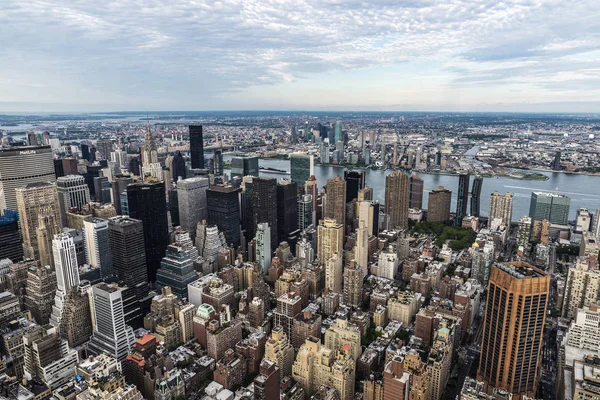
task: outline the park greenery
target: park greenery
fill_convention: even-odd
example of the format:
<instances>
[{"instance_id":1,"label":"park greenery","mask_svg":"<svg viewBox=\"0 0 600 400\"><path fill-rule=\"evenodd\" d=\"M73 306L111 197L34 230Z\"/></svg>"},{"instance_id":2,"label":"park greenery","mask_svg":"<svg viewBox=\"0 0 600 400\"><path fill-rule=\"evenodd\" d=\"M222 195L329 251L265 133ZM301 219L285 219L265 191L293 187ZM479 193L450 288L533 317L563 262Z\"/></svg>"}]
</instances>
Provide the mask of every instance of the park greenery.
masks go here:
<instances>
[{"instance_id":1,"label":"park greenery","mask_svg":"<svg viewBox=\"0 0 600 400\"><path fill-rule=\"evenodd\" d=\"M470 228L465 228L457 226L451 226L443 223L422 221L415 224L415 232L423 234L431 233L435 235L436 237L434 244L439 247L448 241L448 244L451 249L455 251L461 250L471 246L475 240L477 234Z\"/></svg>"}]
</instances>

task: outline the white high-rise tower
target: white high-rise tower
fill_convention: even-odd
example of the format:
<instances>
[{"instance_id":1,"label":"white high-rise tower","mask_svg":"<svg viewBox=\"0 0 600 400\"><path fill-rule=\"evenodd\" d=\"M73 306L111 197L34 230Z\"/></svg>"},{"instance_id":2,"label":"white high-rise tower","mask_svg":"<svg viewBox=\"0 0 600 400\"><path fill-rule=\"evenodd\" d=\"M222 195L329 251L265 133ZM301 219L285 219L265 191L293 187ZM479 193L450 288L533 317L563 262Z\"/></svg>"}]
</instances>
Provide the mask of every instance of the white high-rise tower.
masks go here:
<instances>
[{"instance_id":1,"label":"white high-rise tower","mask_svg":"<svg viewBox=\"0 0 600 400\"><path fill-rule=\"evenodd\" d=\"M75 245L73 238L68 234L62 233L54 236L52 243L54 260L57 280L57 288L55 297L55 301L50 318L50 323L58 328L61 320L64 307L64 303L68 293L73 288L78 288L80 282Z\"/></svg>"}]
</instances>

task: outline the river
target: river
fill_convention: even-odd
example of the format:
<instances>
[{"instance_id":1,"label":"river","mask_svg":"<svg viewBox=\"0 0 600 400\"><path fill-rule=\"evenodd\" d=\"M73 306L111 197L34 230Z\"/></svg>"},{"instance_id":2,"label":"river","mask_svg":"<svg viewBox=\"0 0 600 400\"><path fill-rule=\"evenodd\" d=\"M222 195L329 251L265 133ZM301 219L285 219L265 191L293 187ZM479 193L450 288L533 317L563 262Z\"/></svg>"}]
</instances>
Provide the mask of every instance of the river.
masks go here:
<instances>
[{"instance_id":1,"label":"river","mask_svg":"<svg viewBox=\"0 0 600 400\"><path fill-rule=\"evenodd\" d=\"M546 181L528 180L521 180L503 177L484 178L482 190L481 209L482 216L488 216L490 195L494 190L502 194L509 192L513 194L513 222L517 221L521 216L528 215L531 193L535 191L550 192L558 192L566 195L571 198L570 219L574 221L577 208L588 208L593 214L600 205L600 177L587 175L571 174L556 172L542 172L550 178ZM452 211L455 211L458 181L459 176L421 173L416 173L424 182L424 206L426 208L429 191L441 186L452 190ZM383 203L385 196L385 177L391 171L375 170L366 169L365 172L367 185L373 188L375 198ZM340 167L315 165L315 175L320 188L324 185L327 179L332 178L338 175L343 176L344 168ZM289 171L291 166L289 160L270 159L261 159L259 163L260 167L269 167ZM288 175L261 172L260 176L272 177L278 179L290 176ZM231 155L225 155L224 160L231 160Z\"/></svg>"}]
</instances>

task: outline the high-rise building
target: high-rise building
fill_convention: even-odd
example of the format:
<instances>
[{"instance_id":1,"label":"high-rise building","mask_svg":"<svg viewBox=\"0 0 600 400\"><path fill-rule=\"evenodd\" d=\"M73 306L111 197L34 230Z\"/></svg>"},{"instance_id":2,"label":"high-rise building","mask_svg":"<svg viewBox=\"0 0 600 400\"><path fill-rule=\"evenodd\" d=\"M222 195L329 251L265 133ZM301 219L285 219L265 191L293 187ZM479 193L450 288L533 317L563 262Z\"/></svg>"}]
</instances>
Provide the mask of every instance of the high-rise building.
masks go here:
<instances>
[{"instance_id":1,"label":"high-rise building","mask_svg":"<svg viewBox=\"0 0 600 400\"><path fill-rule=\"evenodd\" d=\"M355 199L358 199L358 191L364 189L366 182L365 171L344 171L344 179L346 183L346 189L345 202L348 203Z\"/></svg>"},{"instance_id":2,"label":"high-rise building","mask_svg":"<svg viewBox=\"0 0 600 400\"><path fill-rule=\"evenodd\" d=\"M158 159L158 151L154 142L152 134L150 129L150 125L148 125L145 135L144 145L141 150L142 174L143 179L156 179L161 180L163 179L162 172L162 167Z\"/></svg>"},{"instance_id":3,"label":"high-rise building","mask_svg":"<svg viewBox=\"0 0 600 400\"><path fill-rule=\"evenodd\" d=\"M264 358L260 365L259 375L254 378L254 400L261 400L280 399L280 370L275 363L265 359Z\"/></svg>"},{"instance_id":4,"label":"high-rise building","mask_svg":"<svg viewBox=\"0 0 600 400\"><path fill-rule=\"evenodd\" d=\"M79 175L71 175L58 178L56 184L58 195L60 210L62 225L67 226L67 211L73 208L80 209L84 205L90 202L90 192L83 176Z\"/></svg>"},{"instance_id":5,"label":"high-rise building","mask_svg":"<svg viewBox=\"0 0 600 400\"><path fill-rule=\"evenodd\" d=\"M109 220L93 217L84 220L83 234L85 243L86 262L94 268L99 268L103 279L113 275L111 253L109 243Z\"/></svg>"},{"instance_id":6,"label":"high-rise building","mask_svg":"<svg viewBox=\"0 0 600 400\"><path fill-rule=\"evenodd\" d=\"M94 191L95 195L94 197L96 202L103 204L111 203L111 185L107 176L100 176L93 178Z\"/></svg>"},{"instance_id":7,"label":"high-rise building","mask_svg":"<svg viewBox=\"0 0 600 400\"><path fill-rule=\"evenodd\" d=\"M590 231L591 221L591 215L587 208L578 208L576 215L575 227L577 231L586 232Z\"/></svg>"},{"instance_id":8,"label":"high-rise building","mask_svg":"<svg viewBox=\"0 0 600 400\"><path fill-rule=\"evenodd\" d=\"M387 215L390 227L395 228L406 229L408 226L408 214L410 195L411 180L407 175L399 171L395 171L386 176L385 203L385 214Z\"/></svg>"},{"instance_id":9,"label":"high-rise building","mask_svg":"<svg viewBox=\"0 0 600 400\"><path fill-rule=\"evenodd\" d=\"M479 218L480 214L481 192L483 184L483 178L479 176L476 176L473 181L471 193L470 211L470 215Z\"/></svg>"},{"instance_id":10,"label":"high-rise building","mask_svg":"<svg viewBox=\"0 0 600 400\"><path fill-rule=\"evenodd\" d=\"M323 264L324 263L336 254L341 258L343 254L344 229L342 224L333 219L326 219L319 222L317 237L317 255Z\"/></svg>"},{"instance_id":11,"label":"high-rise building","mask_svg":"<svg viewBox=\"0 0 600 400\"><path fill-rule=\"evenodd\" d=\"M591 231L594 236L598 238L600 238L600 208L598 209L597 209L593 215L592 220Z\"/></svg>"},{"instance_id":12,"label":"high-rise building","mask_svg":"<svg viewBox=\"0 0 600 400\"><path fill-rule=\"evenodd\" d=\"M171 167L172 181L177 183L179 179L186 179L187 175L187 170L185 160L182 155L180 151L177 151L173 158Z\"/></svg>"},{"instance_id":13,"label":"high-rise building","mask_svg":"<svg viewBox=\"0 0 600 400\"><path fill-rule=\"evenodd\" d=\"M294 360L294 348L290 343L289 339L282 326L277 325L273 329L270 336L265 345L265 350L264 359L270 361L278 366L282 376L291 376L292 372L292 367Z\"/></svg>"},{"instance_id":14,"label":"high-rise building","mask_svg":"<svg viewBox=\"0 0 600 400\"><path fill-rule=\"evenodd\" d=\"M531 196L529 215L533 221L536 221L546 219L552 224L563 225L567 225L568 221L570 204L570 198L564 195L560 194L541 192L533 192Z\"/></svg>"},{"instance_id":15,"label":"high-rise building","mask_svg":"<svg viewBox=\"0 0 600 400\"><path fill-rule=\"evenodd\" d=\"M467 209L469 190L469 186L470 176L467 172L459 175L458 193L457 202L455 225L460 226L462 225L462 220L467 214Z\"/></svg>"},{"instance_id":16,"label":"high-rise building","mask_svg":"<svg viewBox=\"0 0 600 400\"><path fill-rule=\"evenodd\" d=\"M177 181L177 189L178 205L180 226L190 233L193 240L195 236L195 231L198 223L207 219L207 190L209 186L209 182L208 178L200 177L193 177Z\"/></svg>"},{"instance_id":17,"label":"high-rise building","mask_svg":"<svg viewBox=\"0 0 600 400\"><path fill-rule=\"evenodd\" d=\"M128 176L115 176L111 185L113 205L114 205L117 215L127 215L128 212L122 209L121 204L121 198L123 197L127 199L126 193L126 189L127 185L133 183L133 179Z\"/></svg>"},{"instance_id":18,"label":"high-rise building","mask_svg":"<svg viewBox=\"0 0 600 400\"><path fill-rule=\"evenodd\" d=\"M52 244L57 281L57 287L55 300L50 321L55 327L60 327L61 320L64 308L65 300L71 289L76 289L79 287L80 279L74 240L71 236L65 233L62 233L54 236Z\"/></svg>"},{"instance_id":19,"label":"high-rise building","mask_svg":"<svg viewBox=\"0 0 600 400\"><path fill-rule=\"evenodd\" d=\"M565 285L561 316L564 318L574 319L577 313L577 309L593 305L600 296L600 270L598 270L596 260L590 260L583 257L578 257L573 266L568 269L567 277Z\"/></svg>"},{"instance_id":20,"label":"high-rise building","mask_svg":"<svg viewBox=\"0 0 600 400\"><path fill-rule=\"evenodd\" d=\"M239 177L250 176L259 177L259 162L258 157L253 156L251 157L236 157L232 158L231 177Z\"/></svg>"},{"instance_id":21,"label":"high-rise building","mask_svg":"<svg viewBox=\"0 0 600 400\"><path fill-rule=\"evenodd\" d=\"M305 183L311 175L314 175L314 159L312 155L300 154L290 154L291 180L299 186L305 185Z\"/></svg>"},{"instance_id":22,"label":"high-rise building","mask_svg":"<svg viewBox=\"0 0 600 400\"><path fill-rule=\"evenodd\" d=\"M523 246L525 249L529 246L532 224L531 218L527 216L523 216L518 223L516 237L516 246Z\"/></svg>"},{"instance_id":23,"label":"high-rise building","mask_svg":"<svg viewBox=\"0 0 600 400\"><path fill-rule=\"evenodd\" d=\"M52 241L55 234L59 233L56 229L57 224L52 213L43 212L38 215L38 225L36 231L38 246L39 261L41 265L49 265L54 268L54 259L52 255Z\"/></svg>"},{"instance_id":24,"label":"high-rise building","mask_svg":"<svg viewBox=\"0 0 600 400\"><path fill-rule=\"evenodd\" d=\"M379 254L378 259L378 264L376 270L377 271L373 271L375 275L388 279L395 280L398 271L399 263L398 254L391 245L386 249L382 250Z\"/></svg>"},{"instance_id":25,"label":"high-rise building","mask_svg":"<svg viewBox=\"0 0 600 400\"><path fill-rule=\"evenodd\" d=\"M65 298L59 328L59 332L62 338L66 339L70 347L74 348L82 345L88 341L93 331L89 296L88 292L89 288L89 284L79 289L73 288L67 293Z\"/></svg>"},{"instance_id":26,"label":"high-rise building","mask_svg":"<svg viewBox=\"0 0 600 400\"><path fill-rule=\"evenodd\" d=\"M297 196L298 187L296 182L285 179L280 179L277 184L277 224L278 230L277 234L279 243L287 241L292 233L298 230L298 219Z\"/></svg>"},{"instance_id":27,"label":"high-rise building","mask_svg":"<svg viewBox=\"0 0 600 400\"><path fill-rule=\"evenodd\" d=\"M379 233L379 225L380 203L377 201L366 200L362 201L359 201L357 205L357 217L359 225L363 222L367 228L369 235L377 236Z\"/></svg>"},{"instance_id":28,"label":"high-rise building","mask_svg":"<svg viewBox=\"0 0 600 400\"><path fill-rule=\"evenodd\" d=\"M336 293L341 294L343 293L343 255L335 253L329 258L323 261L326 265L325 272L325 287L327 291Z\"/></svg>"},{"instance_id":29,"label":"high-rise building","mask_svg":"<svg viewBox=\"0 0 600 400\"><path fill-rule=\"evenodd\" d=\"M252 207L254 227L261 223L268 223L271 230L271 249L275 249L278 244L278 222L277 218L278 214L277 205L277 181L273 178L254 178L252 184Z\"/></svg>"},{"instance_id":30,"label":"high-rise building","mask_svg":"<svg viewBox=\"0 0 600 400\"><path fill-rule=\"evenodd\" d=\"M0 210L7 209L17 210L17 198L15 190L37 182L54 182L56 179L55 175L52 150L50 146L30 146L26 147L0 147Z\"/></svg>"},{"instance_id":31,"label":"high-rise building","mask_svg":"<svg viewBox=\"0 0 600 400\"><path fill-rule=\"evenodd\" d=\"M240 244L240 189L236 189L229 185L213 185L206 191L207 209L207 221L209 225L216 225L220 231L224 234L228 245L232 245L236 249Z\"/></svg>"},{"instance_id":32,"label":"high-rise building","mask_svg":"<svg viewBox=\"0 0 600 400\"><path fill-rule=\"evenodd\" d=\"M359 307L362 303L363 280L364 276L362 269L355 261L351 261L349 265L344 268L344 289L343 287L344 295L344 302L355 307Z\"/></svg>"},{"instance_id":33,"label":"high-rise building","mask_svg":"<svg viewBox=\"0 0 600 400\"><path fill-rule=\"evenodd\" d=\"M274 235L268 223L259 223L257 227L256 236L256 259L260 267L261 271L263 275L268 275L268 270L271 264L272 257L271 244L272 243L271 236Z\"/></svg>"},{"instance_id":34,"label":"high-rise building","mask_svg":"<svg viewBox=\"0 0 600 400\"><path fill-rule=\"evenodd\" d=\"M181 298L187 298L187 288L189 284L197 280L198 276L194 269L194 261L190 255L190 251L178 246L171 245L167 247L166 255L162 260L161 267L157 272L157 278L156 282L157 288L170 287L174 294Z\"/></svg>"},{"instance_id":35,"label":"high-rise building","mask_svg":"<svg viewBox=\"0 0 600 400\"><path fill-rule=\"evenodd\" d=\"M23 260L23 249L19 227L19 219L18 212L15 210L7 209L0 211L0 243L3 243L0 247L0 260L5 259L9 259L14 263L19 262Z\"/></svg>"},{"instance_id":36,"label":"high-rise building","mask_svg":"<svg viewBox=\"0 0 600 400\"><path fill-rule=\"evenodd\" d=\"M524 262L515 262L494 265L492 268L488 288L488 294L482 335L481 354L477 379L483 381L486 392L491 393L493 389L503 389L520 398L524 396L534 397L537 391L539 366L541 351L544 341L543 336L550 285L550 276L542 271Z\"/></svg>"},{"instance_id":37,"label":"high-rise building","mask_svg":"<svg viewBox=\"0 0 600 400\"><path fill-rule=\"evenodd\" d=\"M24 255L26 258L39 259L39 250L37 230L39 223L40 215L46 214L53 217L49 220L53 225L45 227L51 235L59 233L61 228L58 197L55 185L50 183L30 183L25 186L15 189L21 226L23 241Z\"/></svg>"},{"instance_id":38,"label":"high-rise building","mask_svg":"<svg viewBox=\"0 0 600 400\"><path fill-rule=\"evenodd\" d=\"M97 140L95 145L98 153L100 153L100 158L106 160L110 159L110 155L113 150L113 142L109 139L101 139Z\"/></svg>"},{"instance_id":39,"label":"high-rise building","mask_svg":"<svg viewBox=\"0 0 600 400\"><path fill-rule=\"evenodd\" d=\"M194 169L205 169L204 160L203 128L202 125L191 124L193 125L189 125L190 149L191 167Z\"/></svg>"},{"instance_id":40,"label":"high-rise building","mask_svg":"<svg viewBox=\"0 0 600 400\"><path fill-rule=\"evenodd\" d=\"M163 182L145 182L141 183L132 184L127 187L127 193L129 212L130 218L141 220L143 224L143 228L148 276L148 280L153 283L156 279L156 272L160 267L160 263L165 253L168 243L168 222L165 189Z\"/></svg>"},{"instance_id":41,"label":"high-rise building","mask_svg":"<svg viewBox=\"0 0 600 400\"><path fill-rule=\"evenodd\" d=\"M431 191L428 198L427 221L432 222L444 222L449 220L450 216L450 209L452 193L450 190L446 189L442 186L438 186L437 189Z\"/></svg>"},{"instance_id":42,"label":"high-rise building","mask_svg":"<svg viewBox=\"0 0 600 400\"><path fill-rule=\"evenodd\" d=\"M414 174L410 178L410 197L409 206L410 208L419 209L423 209L423 197L424 185L423 180L419 177Z\"/></svg>"},{"instance_id":43,"label":"high-rise building","mask_svg":"<svg viewBox=\"0 0 600 400\"><path fill-rule=\"evenodd\" d=\"M297 204L298 210L298 229L302 231L312 225L313 214L312 209L312 204L313 202L311 194L306 194L301 196L298 200Z\"/></svg>"},{"instance_id":44,"label":"high-rise building","mask_svg":"<svg viewBox=\"0 0 600 400\"><path fill-rule=\"evenodd\" d=\"M277 306L274 313L274 326L282 326L287 338L290 339L292 334L292 329L294 320L302 312L302 298L294 292L290 293L284 293L277 298Z\"/></svg>"},{"instance_id":45,"label":"high-rise building","mask_svg":"<svg viewBox=\"0 0 600 400\"><path fill-rule=\"evenodd\" d=\"M512 218L513 200L513 195L508 192L502 196L496 191L491 194L490 201L490 206L488 218L488 226L496 219L502 220L502 225L510 226Z\"/></svg>"},{"instance_id":46,"label":"high-rise building","mask_svg":"<svg viewBox=\"0 0 600 400\"><path fill-rule=\"evenodd\" d=\"M356 362L359 359L362 353L361 342L361 333L358 326L350 322L344 317L339 317L325 330L324 345L331 350L334 351L342 347L342 345L349 345L351 356Z\"/></svg>"},{"instance_id":47,"label":"high-rise building","mask_svg":"<svg viewBox=\"0 0 600 400\"><path fill-rule=\"evenodd\" d=\"M135 337L132 328L125 324L122 293L121 289L115 285L109 285L105 283L101 283L92 287L92 292L93 316L95 320L94 327L94 331L87 348L89 353L96 355L103 353L109 354L122 362L130 352L135 341Z\"/></svg>"},{"instance_id":48,"label":"high-rise building","mask_svg":"<svg viewBox=\"0 0 600 400\"><path fill-rule=\"evenodd\" d=\"M146 254L145 250L143 224L142 221L125 216L112 217L108 221L109 245L110 249L113 272L116 278L120 281L124 282L127 287L134 287L140 283L148 281L148 275L146 267Z\"/></svg>"},{"instance_id":49,"label":"high-rise building","mask_svg":"<svg viewBox=\"0 0 600 400\"><path fill-rule=\"evenodd\" d=\"M27 270L27 274L26 293L24 301L26 309L30 311L37 324L41 325L45 325L49 323L53 308L56 289L57 288L56 273L48 266L39 267L34 265L30 265Z\"/></svg>"},{"instance_id":50,"label":"high-rise building","mask_svg":"<svg viewBox=\"0 0 600 400\"><path fill-rule=\"evenodd\" d=\"M354 249L354 259L356 263L362 272L362 277L365 277L368 273L369 233L366 225L364 221L360 221L359 226L356 230L356 241Z\"/></svg>"},{"instance_id":51,"label":"high-rise building","mask_svg":"<svg viewBox=\"0 0 600 400\"><path fill-rule=\"evenodd\" d=\"M346 211L346 192L347 182L339 176L334 177L336 178L328 179L326 185L326 200L324 214L324 218L334 220L343 227L345 225ZM358 192L358 183L354 182L356 185L356 192Z\"/></svg>"},{"instance_id":52,"label":"high-rise building","mask_svg":"<svg viewBox=\"0 0 600 400\"><path fill-rule=\"evenodd\" d=\"M551 166L553 171L560 171L561 169L561 151L556 151L553 161Z\"/></svg>"}]
</instances>

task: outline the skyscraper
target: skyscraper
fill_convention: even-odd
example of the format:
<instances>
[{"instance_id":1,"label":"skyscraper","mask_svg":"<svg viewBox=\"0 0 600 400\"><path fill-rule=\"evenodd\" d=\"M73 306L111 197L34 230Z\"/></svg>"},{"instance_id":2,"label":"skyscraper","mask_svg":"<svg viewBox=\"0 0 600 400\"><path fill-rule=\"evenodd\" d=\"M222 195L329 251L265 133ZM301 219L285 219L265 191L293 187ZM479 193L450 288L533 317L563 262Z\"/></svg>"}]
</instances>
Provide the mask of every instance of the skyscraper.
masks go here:
<instances>
[{"instance_id":1,"label":"skyscraper","mask_svg":"<svg viewBox=\"0 0 600 400\"><path fill-rule=\"evenodd\" d=\"M481 192L483 184L483 178L479 176L476 176L473 181L471 193L470 210L470 215L476 217L480 217L480 212Z\"/></svg>"},{"instance_id":2,"label":"skyscraper","mask_svg":"<svg viewBox=\"0 0 600 400\"><path fill-rule=\"evenodd\" d=\"M56 178L54 168L52 150L50 146L32 146L28 147L20 147L0 148L0 210L7 209L17 210L17 200L15 189L25 187L26 185L38 182L54 182Z\"/></svg>"},{"instance_id":3,"label":"skyscraper","mask_svg":"<svg viewBox=\"0 0 600 400\"><path fill-rule=\"evenodd\" d=\"M63 227L67 225L66 214L71 208L81 209L82 206L90 202L90 192L88 186L86 185L84 177L80 175L68 175L57 179L56 183L60 208L61 219Z\"/></svg>"},{"instance_id":4,"label":"skyscraper","mask_svg":"<svg viewBox=\"0 0 600 400\"><path fill-rule=\"evenodd\" d=\"M17 211L8 209L0 211L0 243L3 243L0 247L0 260L5 259L9 259L14 263L19 262L23 260L23 249L19 227L18 219L19 219Z\"/></svg>"},{"instance_id":5,"label":"skyscraper","mask_svg":"<svg viewBox=\"0 0 600 400\"><path fill-rule=\"evenodd\" d=\"M467 214L467 208L469 191L469 187L470 175L467 173L463 173L459 175L459 179L458 192L457 203L455 225L460 226L462 225L462 220Z\"/></svg>"},{"instance_id":6,"label":"skyscraper","mask_svg":"<svg viewBox=\"0 0 600 400\"><path fill-rule=\"evenodd\" d=\"M206 192L209 186L209 182L208 178L200 177L193 177L177 181L177 189L178 205L180 226L190 233L193 241L195 235L195 231L198 223L207 219L207 201Z\"/></svg>"},{"instance_id":7,"label":"skyscraper","mask_svg":"<svg viewBox=\"0 0 600 400\"><path fill-rule=\"evenodd\" d=\"M280 399L280 369L276 364L266 359L263 359L260 365L259 375L254 378L254 400L261 400Z\"/></svg>"},{"instance_id":8,"label":"skyscraper","mask_svg":"<svg viewBox=\"0 0 600 400\"><path fill-rule=\"evenodd\" d=\"M94 197L95 201L104 204L111 202L111 186L109 180L107 176L93 177L94 191Z\"/></svg>"},{"instance_id":9,"label":"skyscraper","mask_svg":"<svg viewBox=\"0 0 600 400\"><path fill-rule=\"evenodd\" d=\"M144 180L148 178L152 178L162 180L162 167L158 159L158 151L154 142L150 128L149 124L146 131L144 145L141 150L142 172L142 176Z\"/></svg>"},{"instance_id":10,"label":"skyscraper","mask_svg":"<svg viewBox=\"0 0 600 400\"><path fill-rule=\"evenodd\" d=\"M180 179L186 179L187 175L186 163L180 151L177 151L173 158L171 167L172 181L176 182Z\"/></svg>"},{"instance_id":11,"label":"skyscraper","mask_svg":"<svg viewBox=\"0 0 600 400\"><path fill-rule=\"evenodd\" d=\"M98 355L104 352L114 357L119 361L123 361L130 352L135 341L135 337L132 328L125 324L122 293L122 290L115 285L109 285L105 283L101 283L92 287L92 302L94 311L93 315L95 320L94 331L87 348L89 353L93 355Z\"/></svg>"},{"instance_id":12,"label":"skyscraper","mask_svg":"<svg viewBox=\"0 0 600 400\"><path fill-rule=\"evenodd\" d=\"M216 225L225 236L228 245L232 245L236 249L240 244L240 189L235 189L230 185L212 185L206 192L208 218L207 219L208 225Z\"/></svg>"},{"instance_id":13,"label":"skyscraper","mask_svg":"<svg viewBox=\"0 0 600 400\"><path fill-rule=\"evenodd\" d=\"M55 297L57 285L56 276L56 272L52 270L50 266L45 266L39 267L35 265L30 265L27 269L26 295L24 301L25 308L30 311L36 323L40 325L45 325L49 323L55 301Z\"/></svg>"},{"instance_id":14,"label":"skyscraper","mask_svg":"<svg viewBox=\"0 0 600 400\"><path fill-rule=\"evenodd\" d=\"M346 183L346 189L345 202L348 203L354 199L358 198L358 191L364 189L366 184L365 171L344 171L344 179Z\"/></svg>"},{"instance_id":15,"label":"skyscraper","mask_svg":"<svg viewBox=\"0 0 600 400\"><path fill-rule=\"evenodd\" d=\"M409 207L416 209L423 209L423 195L424 185L423 180L419 177L414 174L410 178L410 196Z\"/></svg>"},{"instance_id":16,"label":"skyscraper","mask_svg":"<svg viewBox=\"0 0 600 400\"><path fill-rule=\"evenodd\" d=\"M510 226L512 218L513 198L512 194L508 192L502 196L496 191L491 194L490 201L490 207L488 219L488 226L496 219L500 219L503 225Z\"/></svg>"},{"instance_id":17,"label":"skyscraper","mask_svg":"<svg viewBox=\"0 0 600 400\"><path fill-rule=\"evenodd\" d=\"M162 260L161 267L157 272L157 277L156 284L158 288L170 287L173 293L180 298L187 298L187 285L197 280L198 276L194 269L194 261L191 256L190 251L179 246L171 245L167 247L166 255Z\"/></svg>"},{"instance_id":18,"label":"skyscraper","mask_svg":"<svg viewBox=\"0 0 600 400\"><path fill-rule=\"evenodd\" d=\"M334 177L336 178L328 179L326 185L326 198L324 218L331 219L344 226L346 214L346 188L347 182L339 176Z\"/></svg>"},{"instance_id":19,"label":"skyscraper","mask_svg":"<svg viewBox=\"0 0 600 400\"><path fill-rule=\"evenodd\" d=\"M298 227L301 231L305 229L312 224L313 215L312 208L312 195L306 194L301 196L298 200Z\"/></svg>"},{"instance_id":20,"label":"skyscraper","mask_svg":"<svg viewBox=\"0 0 600 400\"><path fill-rule=\"evenodd\" d=\"M23 240L24 255L26 258L39 259L39 251L37 230L39 223L40 215L48 214L52 216L51 220L52 226L46 226L51 235L59 233L61 228L60 221L60 215L58 197L55 185L50 183L40 183L31 183L15 190L18 207L18 212L21 219L21 229Z\"/></svg>"},{"instance_id":21,"label":"skyscraper","mask_svg":"<svg viewBox=\"0 0 600 400\"><path fill-rule=\"evenodd\" d=\"M386 176L385 205L385 213L388 218L390 228L395 228L406 229L408 226L408 211L410 200L410 187L411 185L409 177L405 174L397 170Z\"/></svg>"},{"instance_id":22,"label":"skyscraper","mask_svg":"<svg viewBox=\"0 0 600 400\"><path fill-rule=\"evenodd\" d=\"M143 222L126 216L117 216L109 219L108 223L109 243L112 262L113 272L115 276L119 281L123 281L128 287L134 287L138 284L148 282L148 273L146 267L146 256L144 240Z\"/></svg>"},{"instance_id":23,"label":"skyscraper","mask_svg":"<svg viewBox=\"0 0 600 400\"><path fill-rule=\"evenodd\" d=\"M109 243L109 235L108 220L94 217L90 217L83 221L83 233L85 244L86 262L93 267L100 269L101 277L104 279L113 275L111 253Z\"/></svg>"},{"instance_id":24,"label":"skyscraper","mask_svg":"<svg viewBox=\"0 0 600 400\"><path fill-rule=\"evenodd\" d=\"M261 269L263 275L268 275L268 270L271 264L272 257L271 236L274 235L268 223L260 223L257 225L256 236L256 259Z\"/></svg>"},{"instance_id":25,"label":"skyscraper","mask_svg":"<svg viewBox=\"0 0 600 400\"><path fill-rule=\"evenodd\" d=\"M160 263L165 253L168 243L168 222L165 189L163 182L154 181L141 183L132 184L127 187L127 193L129 212L129 217L143 221L143 228L148 276L148 280L153 283L156 279L156 272L160 267Z\"/></svg>"},{"instance_id":26,"label":"skyscraper","mask_svg":"<svg viewBox=\"0 0 600 400\"><path fill-rule=\"evenodd\" d=\"M369 235L368 228L364 221L360 221L359 226L356 230L356 242L354 250L354 259L361 270L362 274L362 278L368 274L368 241Z\"/></svg>"},{"instance_id":27,"label":"skyscraper","mask_svg":"<svg viewBox=\"0 0 600 400\"><path fill-rule=\"evenodd\" d=\"M342 131L342 126L341 121L336 121L334 127L334 134L335 142L336 146L339 146L343 148L344 144L344 139Z\"/></svg>"},{"instance_id":28,"label":"skyscraper","mask_svg":"<svg viewBox=\"0 0 600 400\"><path fill-rule=\"evenodd\" d=\"M437 189L433 190L429 193L427 215L427 221L432 222L443 222L449 220L450 216L450 209L452 192L442 186L438 186Z\"/></svg>"},{"instance_id":29,"label":"skyscraper","mask_svg":"<svg viewBox=\"0 0 600 400\"><path fill-rule=\"evenodd\" d=\"M236 157L232 158L231 178L236 177L252 176L259 177L259 164L258 157L252 156L254 157Z\"/></svg>"},{"instance_id":30,"label":"skyscraper","mask_svg":"<svg viewBox=\"0 0 600 400\"><path fill-rule=\"evenodd\" d=\"M277 234L278 238L278 243L285 241L287 241L291 233L297 231L298 227L297 193L298 189L297 183L287 179L280 179L277 184L277 216L278 230Z\"/></svg>"},{"instance_id":31,"label":"skyscraper","mask_svg":"<svg viewBox=\"0 0 600 400\"><path fill-rule=\"evenodd\" d=\"M538 381L538 372L542 346L546 312L550 287L550 275L524 262L513 262L493 265L488 286L488 294L482 335L481 356L476 380L484 381L484 388L490 395L493 389L504 389L520 398L524 396L535 397Z\"/></svg>"},{"instance_id":32,"label":"skyscraper","mask_svg":"<svg viewBox=\"0 0 600 400\"><path fill-rule=\"evenodd\" d=\"M205 169L204 160L203 130L202 125L191 124L193 125L189 125L190 146L191 166L194 169Z\"/></svg>"},{"instance_id":33,"label":"skyscraper","mask_svg":"<svg viewBox=\"0 0 600 400\"><path fill-rule=\"evenodd\" d=\"M312 155L300 154L290 154L291 180L295 182L298 186L304 185L310 176L314 174L314 158Z\"/></svg>"},{"instance_id":34,"label":"skyscraper","mask_svg":"<svg viewBox=\"0 0 600 400\"><path fill-rule=\"evenodd\" d=\"M531 196L529 215L533 221L536 221L545 219L549 220L551 224L563 225L567 225L568 221L570 204L570 198L564 195L560 194L541 192L533 192Z\"/></svg>"},{"instance_id":35,"label":"skyscraper","mask_svg":"<svg viewBox=\"0 0 600 400\"><path fill-rule=\"evenodd\" d=\"M551 166L553 171L560 171L561 169L561 151L556 151L553 161Z\"/></svg>"},{"instance_id":36,"label":"skyscraper","mask_svg":"<svg viewBox=\"0 0 600 400\"><path fill-rule=\"evenodd\" d=\"M121 206L121 198L123 194L125 194L123 197L126 199L126 190L127 185L133 183L133 179L129 176L117 175L113 179L111 186L113 204L115 208L117 215L123 215L124 213Z\"/></svg>"},{"instance_id":37,"label":"skyscraper","mask_svg":"<svg viewBox=\"0 0 600 400\"><path fill-rule=\"evenodd\" d=\"M271 231L271 236L270 240L271 244L271 249L277 248L278 244L278 222L277 218L278 214L277 205L277 181L273 178L254 178L252 185L252 208L254 225L255 227L262 223L268 223Z\"/></svg>"},{"instance_id":38,"label":"skyscraper","mask_svg":"<svg viewBox=\"0 0 600 400\"><path fill-rule=\"evenodd\" d=\"M220 149L215 149L214 151L213 164L213 173L217 182L222 182L222 180L224 172L224 164L222 150Z\"/></svg>"},{"instance_id":39,"label":"skyscraper","mask_svg":"<svg viewBox=\"0 0 600 400\"><path fill-rule=\"evenodd\" d=\"M317 237L318 244L317 247L317 256L322 263L326 263L335 253L342 259L343 251L344 230L342 225L331 219L326 219L319 222Z\"/></svg>"},{"instance_id":40,"label":"skyscraper","mask_svg":"<svg viewBox=\"0 0 600 400\"><path fill-rule=\"evenodd\" d=\"M53 247L54 261L57 280L57 287L55 300L50 321L54 326L59 327L63 313L65 300L70 290L78 288L80 282L78 265L77 260L74 240L71 236L65 233L55 235L52 243Z\"/></svg>"},{"instance_id":41,"label":"skyscraper","mask_svg":"<svg viewBox=\"0 0 600 400\"><path fill-rule=\"evenodd\" d=\"M364 274L360 266L353 261L351 261L350 265L344 268L344 302L355 307L359 307L362 303L362 295Z\"/></svg>"}]
</instances>

